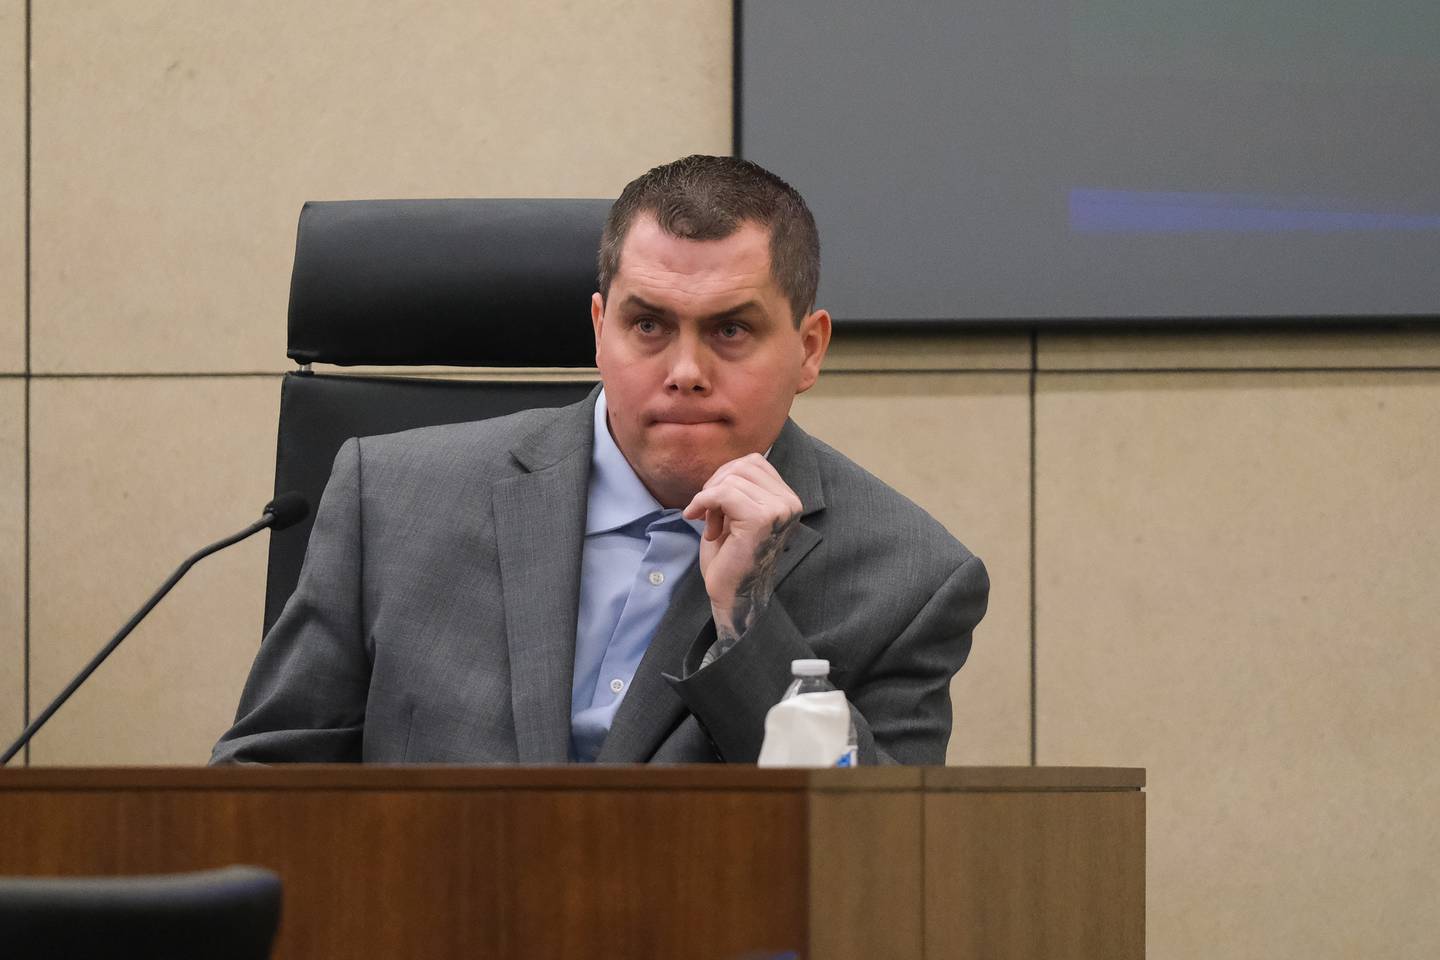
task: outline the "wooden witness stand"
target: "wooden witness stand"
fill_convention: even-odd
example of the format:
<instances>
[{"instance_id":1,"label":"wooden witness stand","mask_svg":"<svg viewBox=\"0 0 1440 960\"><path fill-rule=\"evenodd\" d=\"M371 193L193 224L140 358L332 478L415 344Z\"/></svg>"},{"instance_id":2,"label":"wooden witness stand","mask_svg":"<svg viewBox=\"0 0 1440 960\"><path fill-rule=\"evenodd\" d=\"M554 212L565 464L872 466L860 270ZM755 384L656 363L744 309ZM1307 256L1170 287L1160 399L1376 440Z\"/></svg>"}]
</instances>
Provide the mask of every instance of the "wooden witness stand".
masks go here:
<instances>
[{"instance_id":1,"label":"wooden witness stand","mask_svg":"<svg viewBox=\"0 0 1440 960\"><path fill-rule=\"evenodd\" d=\"M810 960L937 958L1138 958L1144 956L1144 770L1077 768L863 768L851 771L765 770L747 767L497 768L302 766L285 768L0 769L0 874L94 875L185 871L243 862L269 867L282 875L285 898L276 958L548 958L552 957L727 958L792 955Z\"/></svg>"}]
</instances>

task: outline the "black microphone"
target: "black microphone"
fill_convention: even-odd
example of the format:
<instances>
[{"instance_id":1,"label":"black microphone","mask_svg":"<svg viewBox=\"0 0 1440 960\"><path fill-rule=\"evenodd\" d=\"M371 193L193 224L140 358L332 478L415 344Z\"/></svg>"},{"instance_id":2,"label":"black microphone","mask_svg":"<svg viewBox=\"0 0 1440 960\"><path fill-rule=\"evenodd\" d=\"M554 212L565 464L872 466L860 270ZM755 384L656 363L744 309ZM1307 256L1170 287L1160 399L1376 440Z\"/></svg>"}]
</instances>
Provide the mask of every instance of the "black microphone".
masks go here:
<instances>
[{"instance_id":1,"label":"black microphone","mask_svg":"<svg viewBox=\"0 0 1440 960\"><path fill-rule=\"evenodd\" d=\"M190 569L199 560L245 539L263 529L281 530L300 522L308 515L309 505L302 493L291 491L279 495L264 507L261 518L234 535L209 545L187 558L95 657L81 670L69 684L22 733L0 758L0 766L4 765L31 740L36 733Z\"/></svg>"},{"instance_id":2,"label":"black microphone","mask_svg":"<svg viewBox=\"0 0 1440 960\"><path fill-rule=\"evenodd\" d=\"M296 491L288 491L277 496L262 509L262 522L265 514L271 518L267 525L274 531L283 530L305 519L309 510L308 502L302 494Z\"/></svg>"}]
</instances>

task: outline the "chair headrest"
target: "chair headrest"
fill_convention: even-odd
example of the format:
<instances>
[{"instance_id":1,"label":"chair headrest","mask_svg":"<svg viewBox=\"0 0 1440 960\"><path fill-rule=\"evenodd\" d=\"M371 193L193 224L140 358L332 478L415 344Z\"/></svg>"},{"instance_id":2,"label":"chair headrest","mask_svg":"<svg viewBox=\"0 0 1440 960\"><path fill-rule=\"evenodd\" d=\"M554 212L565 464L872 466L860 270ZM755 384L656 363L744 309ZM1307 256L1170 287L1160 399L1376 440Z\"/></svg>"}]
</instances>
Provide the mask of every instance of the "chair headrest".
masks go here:
<instances>
[{"instance_id":1,"label":"chair headrest","mask_svg":"<svg viewBox=\"0 0 1440 960\"><path fill-rule=\"evenodd\" d=\"M596 255L603 224L612 201L584 199L453 199L308 202L300 214L289 309L288 356L301 363L412 365L593 367L595 357L588 302L596 287Z\"/></svg>"}]
</instances>

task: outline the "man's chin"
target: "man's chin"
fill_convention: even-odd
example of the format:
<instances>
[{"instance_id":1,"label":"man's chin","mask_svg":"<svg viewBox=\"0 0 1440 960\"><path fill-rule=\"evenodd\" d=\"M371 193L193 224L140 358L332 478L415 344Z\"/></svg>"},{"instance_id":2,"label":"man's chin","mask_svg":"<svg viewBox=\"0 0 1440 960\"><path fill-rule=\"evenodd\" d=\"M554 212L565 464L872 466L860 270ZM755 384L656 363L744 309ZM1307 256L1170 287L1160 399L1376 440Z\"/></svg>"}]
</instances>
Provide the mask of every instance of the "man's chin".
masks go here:
<instances>
[{"instance_id":1,"label":"man's chin","mask_svg":"<svg viewBox=\"0 0 1440 960\"><path fill-rule=\"evenodd\" d=\"M649 464L640 478L650 492L663 506L683 508L704 486L717 469L732 458L699 458L683 456L658 457Z\"/></svg>"}]
</instances>

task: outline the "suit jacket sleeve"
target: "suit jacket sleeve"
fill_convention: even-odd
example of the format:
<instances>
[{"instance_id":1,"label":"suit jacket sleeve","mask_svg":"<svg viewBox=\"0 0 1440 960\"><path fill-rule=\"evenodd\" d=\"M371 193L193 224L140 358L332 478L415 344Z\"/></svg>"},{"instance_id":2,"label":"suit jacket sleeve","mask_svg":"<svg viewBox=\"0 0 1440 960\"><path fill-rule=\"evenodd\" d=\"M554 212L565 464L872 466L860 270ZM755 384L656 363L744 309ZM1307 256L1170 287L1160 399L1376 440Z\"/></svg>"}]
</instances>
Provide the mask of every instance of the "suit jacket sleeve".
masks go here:
<instances>
[{"instance_id":1,"label":"suit jacket sleeve","mask_svg":"<svg viewBox=\"0 0 1440 960\"><path fill-rule=\"evenodd\" d=\"M362 738L372 656L365 643L361 605L362 561L361 461L359 441L352 438L341 447L318 509L298 586L262 645L243 692L234 726L217 743L210 762L359 762L362 751Z\"/></svg>"},{"instance_id":2,"label":"suit jacket sleeve","mask_svg":"<svg viewBox=\"0 0 1440 960\"><path fill-rule=\"evenodd\" d=\"M951 725L950 680L968 657L974 628L987 610L989 576L979 558L969 554L871 663L857 666L853 675L838 678L852 704L861 764L943 764ZM702 669L698 663L715 638L712 622L692 648L686 662L686 676L672 685L709 734L725 761L755 762L763 739L765 716L790 682L790 660L817 656L808 640L794 624L777 595L750 629L729 651Z\"/></svg>"}]
</instances>

